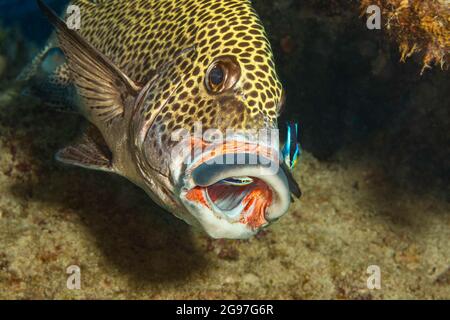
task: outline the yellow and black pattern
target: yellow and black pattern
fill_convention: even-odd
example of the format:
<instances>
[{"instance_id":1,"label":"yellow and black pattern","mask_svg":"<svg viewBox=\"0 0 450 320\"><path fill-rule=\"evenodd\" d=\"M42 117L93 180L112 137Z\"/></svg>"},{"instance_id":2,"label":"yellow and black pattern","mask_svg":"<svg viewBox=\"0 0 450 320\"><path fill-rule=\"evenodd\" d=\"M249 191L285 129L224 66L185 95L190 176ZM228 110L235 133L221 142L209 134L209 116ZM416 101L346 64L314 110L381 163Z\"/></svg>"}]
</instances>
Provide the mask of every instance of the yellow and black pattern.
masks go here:
<instances>
[{"instance_id":1,"label":"yellow and black pattern","mask_svg":"<svg viewBox=\"0 0 450 320\"><path fill-rule=\"evenodd\" d=\"M282 97L282 88L275 70L273 55L263 27L249 0L119 0L101 1L75 0L71 2L81 8L82 24L79 33L88 42L112 61L130 78L143 86L151 79L154 71L168 65L147 99L141 115L152 125L148 129L148 136L159 138L153 141L155 152L162 153L169 142L170 132L181 127L192 128L194 123L198 121L202 122L204 128L261 129L275 126ZM222 94L211 94L205 84L205 76L210 65L219 57L230 57L236 60L240 70L240 76L233 88Z\"/></svg>"}]
</instances>

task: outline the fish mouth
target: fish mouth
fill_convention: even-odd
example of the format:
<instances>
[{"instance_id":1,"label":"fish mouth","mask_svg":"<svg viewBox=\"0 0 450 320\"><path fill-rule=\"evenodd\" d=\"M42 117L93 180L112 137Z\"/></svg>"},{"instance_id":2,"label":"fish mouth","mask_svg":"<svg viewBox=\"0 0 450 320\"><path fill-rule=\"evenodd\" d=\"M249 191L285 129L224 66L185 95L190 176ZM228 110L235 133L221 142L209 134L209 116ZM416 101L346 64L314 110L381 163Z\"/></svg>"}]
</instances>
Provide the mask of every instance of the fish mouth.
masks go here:
<instances>
[{"instance_id":1,"label":"fish mouth","mask_svg":"<svg viewBox=\"0 0 450 320\"><path fill-rule=\"evenodd\" d=\"M221 154L195 164L186 170L185 183L180 197L185 206L198 221L206 232L213 238L244 239L252 236L288 211L291 200L288 179L279 164L278 158L259 152L247 153ZM224 161L228 158L234 161Z\"/></svg>"}]
</instances>

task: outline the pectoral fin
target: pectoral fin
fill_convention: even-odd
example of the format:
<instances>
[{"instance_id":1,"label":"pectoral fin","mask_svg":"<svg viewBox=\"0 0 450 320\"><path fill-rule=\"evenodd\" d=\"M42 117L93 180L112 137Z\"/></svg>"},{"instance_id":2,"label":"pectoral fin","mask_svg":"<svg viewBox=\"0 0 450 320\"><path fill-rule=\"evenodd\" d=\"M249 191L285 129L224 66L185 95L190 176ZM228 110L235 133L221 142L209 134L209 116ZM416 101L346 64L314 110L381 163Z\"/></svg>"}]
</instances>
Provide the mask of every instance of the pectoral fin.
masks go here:
<instances>
[{"instance_id":1,"label":"pectoral fin","mask_svg":"<svg viewBox=\"0 0 450 320\"><path fill-rule=\"evenodd\" d=\"M122 115L124 111L123 102L123 97L131 95L136 97L141 88L129 78L104 55L86 41L75 31L68 28L65 22L60 19L51 9L40 0L37 0L40 8L47 17L56 30L60 46L66 57L73 80L77 87L77 91L89 112L90 116L98 117L105 121L108 121Z\"/></svg>"},{"instance_id":2,"label":"pectoral fin","mask_svg":"<svg viewBox=\"0 0 450 320\"><path fill-rule=\"evenodd\" d=\"M115 172L112 163L112 154L103 139L99 131L95 127L91 125L85 132L79 140L78 142L59 151L56 155L56 159L61 162L67 164L81 167L89 169L111 172Z\"/></svg>"}]
</instances>

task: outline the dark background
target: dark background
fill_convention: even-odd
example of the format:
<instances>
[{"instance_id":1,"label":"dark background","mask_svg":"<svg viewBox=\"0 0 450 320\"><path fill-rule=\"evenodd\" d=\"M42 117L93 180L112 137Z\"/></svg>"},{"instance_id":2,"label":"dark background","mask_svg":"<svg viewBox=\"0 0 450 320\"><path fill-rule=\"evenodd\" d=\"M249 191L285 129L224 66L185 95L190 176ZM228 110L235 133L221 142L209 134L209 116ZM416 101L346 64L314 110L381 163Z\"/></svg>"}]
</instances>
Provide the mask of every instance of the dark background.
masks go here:
<instances>
[{"instance_id":1,"label":"dark background","mask_svg":"<svg viewBox=\"0 0 450 320\"><path fill-rule=\"evenodd\" d=\"M405 63L401 63L397 45L384 30L367 30L356 1L336 1L254 0L254 5L266 26L276 56L278 71L287 92L287 103L280 122L282 128L286 120L297 120L302 127L301 141L304 148L322 161L350 161L354 159L376 161L399 186L421 192L438 192L448 198L450 193L450 105L448 99L450 84L448 72L436 67L420 75L422 65L419 57L413 57ZM50 32L50 26L38 11L34 0L0 0L0 24L7 30L0 37L0 52L9 58L8 70L0 81L11 81L44 43ZM67 1L46 0L55 10L61 11Z\"/></svg>"}]
</instances>

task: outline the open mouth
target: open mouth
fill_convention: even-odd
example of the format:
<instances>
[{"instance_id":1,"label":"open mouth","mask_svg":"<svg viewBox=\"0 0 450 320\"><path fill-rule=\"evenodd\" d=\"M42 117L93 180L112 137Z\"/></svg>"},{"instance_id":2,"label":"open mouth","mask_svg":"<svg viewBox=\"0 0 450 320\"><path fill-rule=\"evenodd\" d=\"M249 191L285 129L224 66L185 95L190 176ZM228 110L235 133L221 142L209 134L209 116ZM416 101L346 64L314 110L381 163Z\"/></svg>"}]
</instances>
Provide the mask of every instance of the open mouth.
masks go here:
<instances>
[{"instance_id":1,"label":"open mouth","mask_svg":"<svg viewBox=\"0 0 450 320\"><path fill-rule=\"evenodd\" d=\"M196 187L190 190L187 195L188 200L202 203L213 211L219 213L230 221L237 222L248 225L251 229L257 229L267 224L266 215L267 208L272 204L272 190L265 182L260 179L253 177L231 177L219 181L206 187Z\"/></svg>"},{"instance_id":2,"label":"open mouth","mask_svg":"<svg viewBox=\"0 0 450 320\"><path fill-rule=\"evenodd\" d=\"M287 212L291 201L290 184L288 180L288 176L280 166L278 157L267 155L259 150L254 153L243 152L216 154L206 160L195 162L185 171L180 198L186 207L208 233L211 237L241 239L249 237ZM232 164L223 161L228 155L233 159ZM250 161L255 155L259 158L257 162ZM243 162L235 161L238 159L247 159Z\"/></svg>"}]
</instances>

